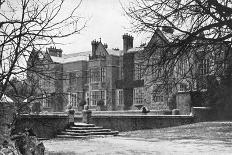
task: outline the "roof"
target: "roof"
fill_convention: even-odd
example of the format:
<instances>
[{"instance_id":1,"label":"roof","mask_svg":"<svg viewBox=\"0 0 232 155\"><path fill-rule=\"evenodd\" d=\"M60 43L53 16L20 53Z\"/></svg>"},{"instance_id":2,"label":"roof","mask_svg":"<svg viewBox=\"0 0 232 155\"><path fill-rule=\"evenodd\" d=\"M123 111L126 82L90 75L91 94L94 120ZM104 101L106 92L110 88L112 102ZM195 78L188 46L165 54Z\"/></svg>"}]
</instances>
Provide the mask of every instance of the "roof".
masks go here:
<instances>
[{"instance_id":1,"label":"roof","mask_svg":"<svg viewBox=\"0 0 232 155\"><path fill-rule=\"evenodd\" d=\"M63 54L62 57L50 56L53 62L60 63L62 64L71 62L80 61L88 61L89 57L89 55L91 52L92 51L88 51L84 52L76 53L67 54Z\"/></svg>"},{"instance_id":2,"label":"roof","mask_svg":"<svg viewBox=\"0 0 232 155\"><path fill-rule=\"evenodd\" d=\"M129 53L133 53L138 52L144 50L144 47L135 47L130 49L126 52Z\"/></svg>"},{"instance_id":3,"label":"roof","mask_svg":"<svg viewBox=\"0 0 232 155\"><path fill-rule=\"evenodd\" d=\"M159 29L157 29L153 35L150 39L150 40L144 48L144 46L139 47L135 47L128 50L127 53L134 53L138 52L143 51L145 47L149 46L157 43L157 41L161 40L167 43L171 41L170 40L174 39L173 38L173 34L168 33L164 31L162 31Z\"/></svg>"},{"instance_id":4,"label":"roof","mask_svg":"<svg viewBox=\"0 0 232 155\"><path fill-rule=\"evenodd\" d=\"M53 62L59 63L63 63L63 58L62 57L50 56Z\"/></svg>"},{"instance_id":5,"label":"roof","mask_svg":"<svg viewBox=\"0 0 232 155\"><path fill-rule=\"evenodd\" d=\"M121 50L107 49L106 49L109 55L112 55L119 56L123 55L123 51Z\"/></svg>"},{"instance_id":6,"label":"roof","mask_svg":"<svg viewBox=\"0 0 232 155\"><path fill-rule=\"evenodd\" d=\"M84 56L88 57L89 55L90 53L91 55L91 51L87 51L83 52L75 53L67 54L63 54L62 57L65 58L76 57L80 56Z\"/></svg>"},{"instance_id":7,"label":"roof","mask_svg":"<svg viewBox=\"0 0 232 155\"><path fill-rule=\"evenodd\" d=\"M79 56L75 57L63 58L63 63L66 63L78 61L88 61L89 60L89 56Z\"/></svg>"}]
</instances>

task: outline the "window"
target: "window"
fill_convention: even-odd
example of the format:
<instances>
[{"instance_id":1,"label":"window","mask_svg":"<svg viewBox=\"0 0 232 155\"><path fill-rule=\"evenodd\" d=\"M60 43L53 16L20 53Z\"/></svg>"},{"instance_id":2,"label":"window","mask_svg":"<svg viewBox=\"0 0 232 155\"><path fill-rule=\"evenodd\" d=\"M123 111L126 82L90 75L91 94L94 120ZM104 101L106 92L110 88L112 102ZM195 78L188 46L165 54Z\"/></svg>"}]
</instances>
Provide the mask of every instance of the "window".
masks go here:
<instances>
[{"instance_id":1,"label":"window","mask_svg":"<svg viewBox=\"0 0 232 155\"><path fill-rule=\"evenodd\" d=\"M105 67L102 67L101 70L101 82L105 82L106 75L106 71Z\"/></svg>"},{"instance_id":2,"label":"window","mask_svg":"<svg viewBox=\"0 0 232 155\"><path fill-rule=\"evenodd\" d=\"M84 94L82 92L78 92L76 93L69 93L68 96L68 103L72 105L74 107L78 107L78 103L80 102L82 98L82 94Z\"/></svg>"},{"instance_id":3,"label":"window","mask_svg":"<svg viewBox=\"0 0 232 155\"><path fill-rule=\"evenodd\" d=\"M119 78L119 79L123 79L124 78L123 75L124 77L123 73L124 75L123 70L123 66L120 66L119 71L119 75L120 73Z\"/></svg>"},{"instance_id":4,"label":"window","mask_svg":"<svg viewBox=\"0 0 232 155\"><path fill-rule=\"evenodd\" d=\"M105 101L105 91L100 91L100 99Z\"/></svg>"},{"instance_id":5,"label":"window","mask_svg":"<svg viewBox=\"0 0 232 155\"><path fill-rule=\"evenodd\" d=\"M208 59L202 59L200 62L199 67L199 71L201 76L205 76L205 75L209 74L210 64L210 60Z\"/></svg>"},{"instance_id":6,"label":"window","mask_svg":"<svg viewBox=\"0 0 232 155\"><path fill-rule=\"evenodd\" d=\"M138 87L140 88L134 88L133 93L133 104L136 104L134 105L139 104L143 104L144 96L144 88L142 87Z\"/></svg>"},{"instance_id":7,"label":"window","mask_svg":"<svg viewBox=\"0 0 232 155\"><path fill-rule=\"evenodd\" d=\"M55 77L53 73L47 73L44 78L44 85L46 88L50 88L54 86L54 79Z\"/></svg>"},{"instance_id":8,"label":"window","mask_svg":"<svg viewBox=\"0 0 232 155\"><path fill-rule=\"evenodd\" d=\"M50 108L51 106L50 100L49 100L48 96L44 95L43 94L42 103L43 107L46 108Z\"/></svg>"},{"instance_id":9,"label":"window","mask_svg":"<svg viewBox=\"0 0 232 155\"><path fill-rule=\"evenodd\" d=\"M181 59L178 63L177 68L177 72L178 76L182 76L180 77L186 76L187 72L188 72L189 66L188 59L186 58Z\"/></svg>"},{"instance_id":10,"label":"window","mask_svg":"<svg viewBox=\"0 0 232 155\"><path fill-rule=\"evenodd\" d=\"M90 80L91 84L93 82L99 82L100 81L100 77L99 68L94 68L90 70Z\"/></svg>"},{"instance_id":11,"label":"window","mask_svg":"<svg viewBox=\"0 0 232 155\"><path fill-rule=\"evenodd\" d=\"M142 77L142 64L141 63L137 63L135 64L134 73L134 79L136 80L140 80Z\"/></svg>"},{"instance_id":12,"label":"window","mask_svg":"<svg viewBox=\"0 0 232 155\"><path fill-rule=\"evenodd\" d=\"M183 83L180 83L179 86L178 91L181 92L186 92L188 89L188 85Z\"/></svg>"},{"instance_id":13,"label":"window","mask_svg":"<svg viewBox=\"0 0 232 155\"><path fill-rule=\"evenodd\" d=\"M101 100L103 100L105 102L106 97L105 92L106 91L91 91L90 96L91 94L90 98L91 102L90 100L92 106L96 106L98 101Z\"/></svg>"},{"instance_id":14,"label":"window","mask_svg":"<svg viewBox=\"0 0 232 155\"><path fill-rule=\"evenodd\" d=\"M154 59L152 62L151 67L151 73L153 78L160 78L161 76L162 67L158 64L159 59L158 61L158 59Z\"/></svg>"},{"instance_id":15,"label":"window","mask_svg":"<svg viewBox=\"0 0 232 155\"><path fill-rule=\"evenodd\" d=\"M155 94L157 95L153 95L153 101L156 102L163 102L163 95L159 95Z\"/></svg>"},{"instance_id":16,"label":"window","mask_svg":"<svg viewBox=\"0 0 232 155\"><path fill-rule=\"evenodd\" d=\"M39 83L39 87L42 88L44 83L44 81L41 77L39 80L38 78Z\"/></svg>"},{"instance_id":17,"label":"window","mask_svg":"<svg viewBox=\"0 0 232 155\"><path fill-rule=\"evenodd\" d=\"M92 106L96 106L97 105L98 97L98 91L92 91L91 94L91 104Z\"/></svg>"},{"instance_id":18,"label":"window","mask_svg":"<svg viewBox=\"0 0 232 155\"><path fill-rule=\"evenodd\" d=\"M162 84L157 84L153 86L152 98L153 102L156 102L154 103L159 102L163 102L164 100L163 93L162 95L163 90L162 92L163 86Z\"/></svg>"},{"instance_id":19,"label":"window","mask_svg":"<svg viewBox=\"0 0 232 155\"><path fill-rule=\"evenodd\" d=\"M123 89L120 89L116 90L116 103L119 105L123 105L124 101L123 93Z\"/></svg>"},{"instance_id":20,"label":"window","mask_svg":"<svg viewBox=\"0 0 232 155\"><path fill-rule=\"evenodd\" d=\"M76 84L76 74L77 73L71 72L69 74L69 85L72 86Z\"/></svg>"}]
</instances>

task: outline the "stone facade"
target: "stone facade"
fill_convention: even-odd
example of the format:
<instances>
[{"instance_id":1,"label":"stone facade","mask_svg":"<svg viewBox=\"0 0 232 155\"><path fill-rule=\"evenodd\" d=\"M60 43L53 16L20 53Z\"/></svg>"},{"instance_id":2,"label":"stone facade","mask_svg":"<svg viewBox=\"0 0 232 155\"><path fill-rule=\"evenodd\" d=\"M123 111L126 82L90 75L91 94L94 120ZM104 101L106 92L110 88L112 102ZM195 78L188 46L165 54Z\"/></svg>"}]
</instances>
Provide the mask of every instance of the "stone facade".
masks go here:
<instances>
[{"instance_id":1,"label":"stone facade","mask_svg":"<svg viewBox=\"0 0 232 155\"><path fill-rule=\"evenodd\" d=\"M195 90L195 86L202 90L204 86L200 82L204 81L208 70L203 68L208 61L197 61L196 56L194 54L187 58L185 56L172 68L173 72L166 81L165 83L157 77L163 72L162 66L156 66L156 71L153 67L162 52L159 48L155 49L151 48L155 45L163 45L169 43L162 31L157 29L146 46L133 47L133 37L127 34L123 34L123 50L115 49L109 49L107 45L95 40L91 42L92 50L85 52L69 54L62 54L62 49L49 48L44 52L32 52L31 58L37 56L39 64L34 70L42 68L49 75L46 80L34 76L36 80L39 84L43 91L43 95L49 94L50 99L42 99L43 107L44 111L64 111L69 103L77 110L81 110L79 103L85 100L91 109L95 109L99 110L98 102L104 102L104 106L106 110L122 110L137 109L142 106L146 106L150 109L159 110L166 110L176 108L181 110L181 114L189 114L192 104L192 98L189 90ZM190 63L194 64L192 71L196 78L191 78L187 79L182 77L185 71L189 69L187 65ZM143 59L147 52L154 53L147 59ZM175 79L179 82L173 86L176 81L172 81L169 79ZM170 99L175 104L170 107ZM204 56L206 59L211 56ZM29 59L28 64L32 63ZM157 73L157 68L160 69ZM197 78L202 77L202 80ZM47 79L50 83L46 82Z\"/></svg>"},{"instance_id":2,"label":"stone facade","mask_svg":"<svg viewBox=\"0 0 232 155\"><path fill-rule=\"evenodd\" d=\"M47 73L49 76L43 76L43 78L38 78L38 76L34 76L34 81L38 81L41 90L40 94L50 97L41 100L43 111L64 111L69 103L78 110L81 110L79 103L84 100L89 105L91 109L99 109L97 103L101 100L105 103L106 110L118 110L138 109L134 106L145 105L152 109L167 109L167 101L163 99L165 96L159 97L159 102L153 102L153 89L154 85L147 87L146 84L150 81L150 76L144 75L140 63L140 59L139 55L143 52L144 47L133 48L133 37L127 34L122 35L123 41L123 50L115 49L108 49L107 44L104 44L100 41L91 41L92 51L69 54L62 54L62 49L49 48L44 52L32 52L32 57L36 55L37 59L39 65L34 70L40 69ZM155 33L148 45L153 44L162 40L157 32ZM28 65L31 62L29 58Z\"/></svg>"}]
</instances>

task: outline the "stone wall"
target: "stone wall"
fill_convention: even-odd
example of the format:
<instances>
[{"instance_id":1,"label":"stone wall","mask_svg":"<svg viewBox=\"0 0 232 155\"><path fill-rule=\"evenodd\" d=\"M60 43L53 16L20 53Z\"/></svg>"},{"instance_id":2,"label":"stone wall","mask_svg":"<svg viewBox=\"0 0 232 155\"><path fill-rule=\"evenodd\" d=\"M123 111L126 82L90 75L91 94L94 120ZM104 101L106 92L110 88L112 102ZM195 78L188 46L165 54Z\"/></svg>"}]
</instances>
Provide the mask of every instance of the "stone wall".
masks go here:
<instances>
[{"instance_id":1,"label":"stone wall","mask_svg":"<svg viewBox=\"0 0 232 155\"><path fill-rule=\"evenodd\" d=\"M129 110L125 111L121 110L119 111L92 111L92 115L94 116L97 115L103 115L101 114L108 115L129 115L127 114L132 115L141 115L142 113L142 111L140 110ZM150 110L150 112L145 115L171 115L172 113L172 111L170 110Z\"/></svg>"},{"instance_id":2,"label":"stone wall","mask_svg":"<svg viewBox=\"0 0 232 155\"><path fill-rule=\"evenodd\" d=\"M92 123L96 124L98 126L102 126L105 128L107 128L120 131L128 131L145 129L162 128L167 127L176 126L193 123L194 121L192 116L186 116L180 115L176 116L168 115L155 115L157 116L151 115L97 115L92 117Z\"/></svg>"},{"instance_id":3,"label":"stone wall","mask_svg":"<svg viewBox=\"0 0 232 155\"><path fill-rule=\"evenodd\" d=\"M137 111L133 111L133 110L125 112L126 111L113 111L109 112L101 111L103 112L97 111L93 111L92 116L91 123L92 123L98 126L103 126L104 128L108 128L114 130L123 131L127 131L147 129L162 128L167 127L178 126L197 122L208 121L216 120L214 113L210 108L204 107L192 107L192 115L159 115L167 113L169 111L153 111L149 114L142 114ZM16 122L16 127L18 131L22 131L26 128L32 128L35 132L38 137L43 138L52 138L60 131L66 128L68 124L68 118L67 114L62 113L56 114L32 115L24 115ZM75 116L75 122L82 122L82 116L79 111Z\"/></svg>"},{"instance_id":4,"label":"stone wall","mask_svg":"<svg viewBox=\"0 0 232 155\"><path fill-rule=\"evenodd\" d=\"M61 114L56 113L58 114L49 114L31 115L23 115L17 120L16 125L16 132L20 132L24 131L25 128L32 128L36 135L40 138L54 138L58 132L63 130L64 129L68 126L68 115L64 113L59 113ZM80 122L82 121L82 117L79 115L75 116L75 122Z\"/></svg>"},{"instance_id":5,"label":"stone wall","mask_svg":"<svg viewBox=\"0 0 232 155\"><path fill-rule=\"evenodd\" d=\"M55 136L57 132L64 129L68 124L68 118L67 114L52 115L48 115L48 114L46 115L23 115L17 120L16 125L17 132L21 132L26 128L32 128L33 130L39 138L51 138Z\"/></svg>"}]
</instances>

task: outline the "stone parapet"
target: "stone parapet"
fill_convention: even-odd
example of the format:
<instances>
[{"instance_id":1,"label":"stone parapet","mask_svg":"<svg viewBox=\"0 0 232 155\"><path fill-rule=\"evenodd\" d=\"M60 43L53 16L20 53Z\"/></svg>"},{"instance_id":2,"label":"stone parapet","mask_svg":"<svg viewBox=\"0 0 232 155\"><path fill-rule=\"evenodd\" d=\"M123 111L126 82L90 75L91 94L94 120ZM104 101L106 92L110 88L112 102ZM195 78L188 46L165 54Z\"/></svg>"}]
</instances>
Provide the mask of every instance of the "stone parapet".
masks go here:
<instances>
[{"instance_id":1,"label":"stone parapet","mask_svg":"<svg viewBox=\"0 0 232 155\"><path fill-rule=\"evenodd\" d=\"M145 129L161 128L168 127L176 126L193 123L193 118L192 116L182 115L148 115L144 114L138 115L107 115L101 114L103 115L97 115L92 117L92 123L96 124L98 126L102 126L105 128L109 128L113 130L124 131L140 130Z\"/></svg>"},{"instance_id":2,"label":"stone parapet","mask_svg":"<svg viewBox=\"0 0 232 155\"><path fill-rule=\"evenodd\" d=\"M93 111L92 114L93 116L98 115L103 115L101 114L108 115L132 115L130 114L135 115L140 115L142 114L142 110L126 110L126 111L121 110L119 111ZM172 113L172 111L170 110L150 110L150 112L146 114L149 115L171 115Z\"/></svg>"}]
</instances>

